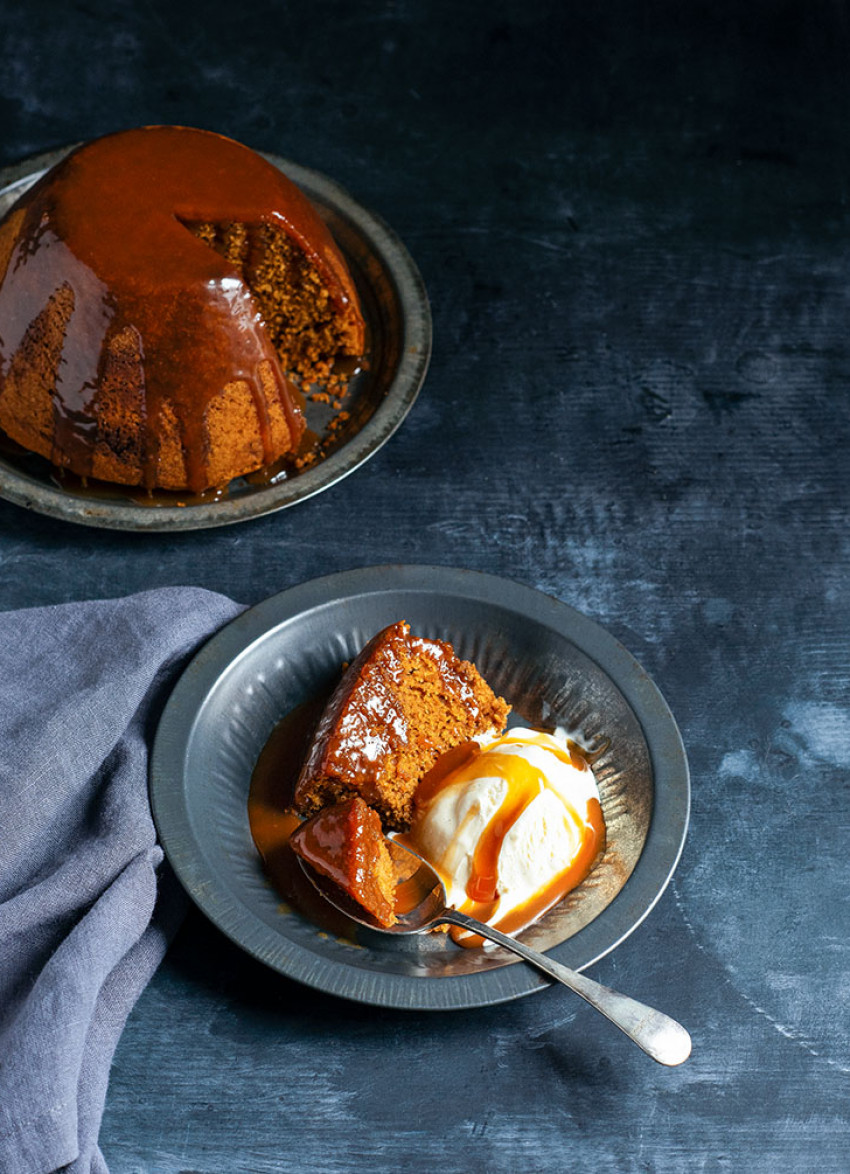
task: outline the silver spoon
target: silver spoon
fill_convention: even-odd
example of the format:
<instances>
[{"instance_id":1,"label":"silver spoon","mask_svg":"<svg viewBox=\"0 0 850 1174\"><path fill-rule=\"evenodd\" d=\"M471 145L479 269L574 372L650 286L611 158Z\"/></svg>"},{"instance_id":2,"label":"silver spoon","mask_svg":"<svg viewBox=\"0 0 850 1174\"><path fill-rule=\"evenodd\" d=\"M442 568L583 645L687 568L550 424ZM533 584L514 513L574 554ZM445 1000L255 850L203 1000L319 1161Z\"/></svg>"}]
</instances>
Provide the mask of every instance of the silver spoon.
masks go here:
<instances>
[{"instance_id":1,"label":"silver spoon","mask_svg":"<svg viewBox=\"0 0 850 1174\"><path fill-rule=\"evenodd\" d=\"M408 883L422 898L413 910L397 915L397 922L391 927L382 926L332 882L299 856L298 861L308 879L324 898L351 919L371 929L390 934L404 935L421 933L442 924L450 924L486 938L511 951L572 990L605 1016L653 1059L663 1065L675 1066L684 1062L691 1053L691 1039L684 1027L666 1015L615 991L531 949L522 943L479 921L447 906L445 889L436 871L416 853L403 848L420 863L418 869ZM396 843L393 849L394 853L403 847Z\"/></svg>"}]
</instances>

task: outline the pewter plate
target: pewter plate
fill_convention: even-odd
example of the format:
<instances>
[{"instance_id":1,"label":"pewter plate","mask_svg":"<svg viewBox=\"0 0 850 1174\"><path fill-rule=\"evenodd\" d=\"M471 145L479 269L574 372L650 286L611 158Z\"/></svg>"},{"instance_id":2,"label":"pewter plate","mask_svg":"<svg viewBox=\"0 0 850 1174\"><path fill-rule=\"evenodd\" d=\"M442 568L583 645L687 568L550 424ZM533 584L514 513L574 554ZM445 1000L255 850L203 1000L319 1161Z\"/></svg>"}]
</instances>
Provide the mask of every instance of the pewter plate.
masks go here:
<instances>
[{"instance_id":1,"label":"pewter plate","mask_svg":"<svg viewBox=\"0 0 850 1174\"><path fill-rule=\"evenodd\" d=\"M154 817L164 849L182 884L207 916L238 945L277 971L315 988L365 1003L404 1008L462 1008L502 1002L546 987L545 978L501 949L462 949L441 933L400 939L353 926L340 937L328 935L283 902L265 879L248 824L247 799L253 767L276 722L290 709L321 693L377 630L405 618L417 634L449 640L462 657L473 660L493 687L512 704L517 718L537 725L561 725L596 755L595 766L608 833L605 855L586 881L521 937L570 967L583 970L612 950L639 925L661 895L677 863L685 837L689 811L689 778L685 752L674 720L658 689L628 652L598 625L563 603L527 587L476 572L425 566L393 566L356 570L316 580L276 595L239 616L200 650L178 683L161 718L152 755L150 785Z\"/></svg>"},{"instance_id":2,"label":"pewter plate","mask_svg":"<svg viewBox=\"0 0 850 1174\"><path fill-rule=\"evenodd\" d=\"M351 415L314 464L304 469L281 472L272 483L259 485L241 478L231 483L224 499L180 505L157 499L148 504L143 491L102 484L86 491L59 482L51 463L6 441L0 453L0 496L21 506L69 521L102 528L142 531L185 531L236 523L289 507L335 484L369 459L393 434L411 409L427 371L431 348L431 318L427 295L419 271L399 238L377 215L364 209L330 178L277 156L264 155L305 192L329 226L347 262L360 295L368 333L368 368L352 378L343 408ZM71 145L0 170L0 217L49 168L71 151ZM326 438L334 409L308 401L305 412L308 429Z\"/></svg>"}]
</instances>

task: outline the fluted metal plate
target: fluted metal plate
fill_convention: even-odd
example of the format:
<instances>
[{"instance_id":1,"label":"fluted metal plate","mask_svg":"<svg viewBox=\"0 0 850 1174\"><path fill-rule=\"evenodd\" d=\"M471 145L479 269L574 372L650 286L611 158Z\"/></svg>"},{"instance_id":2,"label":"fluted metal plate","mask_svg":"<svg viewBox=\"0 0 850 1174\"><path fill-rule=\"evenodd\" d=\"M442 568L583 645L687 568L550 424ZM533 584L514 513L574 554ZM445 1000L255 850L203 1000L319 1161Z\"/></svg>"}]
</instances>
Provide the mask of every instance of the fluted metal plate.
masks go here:
<instances>
[{"instance_id":1,"label":"fluted metal plate","mask_svg":"<svg viewBox=\"0 0 850 1174\"><path fill-rule=\"evenodd\" d=\"M379 217L360 206L337 184L321 174L274 155L264 156L303 189L328 225L346 259L361 298L369 339L368 367L351 380L344 406L350 417L330 441L328 430L334 412L326 405L308 402L305 411L308 428L328 440L317 461L302 470L293 470L270 485L255 484L241 478L231 483L223 499L178 505L178 497L161 494L148 502L143 491L100 483L87 490L73 488L68 481L59 481L51 463L6 441L0 452L0 496L27 508L84 525L132 531L185 531L236 523L286 508L331 486L361 466L391 437L411 409L427 372L431 348L431 319L427 295L418 269L399 238ZM73 149L69 146L0 170L0 217L46 171Z\"/></svg>"},{"instance_id":2,"label":"fluted metal plate","mask_svg":"<svg viewBox=\"0 0 850 1174\"><path fill-rule=\"evenodd\" d=\"M445 568L404 566L361 569L320 579L277 595L244 613L203 647L180 679L161 720L152 756L151 792L154 815L165 852L186 889L211 920L245 950L278 971L317 988L366 1003L415 1008L472 1007L504 1001L545 987L546 979L504 951L459 949L445 934L396 939L352 926L348 936L331 937L283 902L266 881L250 832L246 804L254 763L277 721L292 708L319 693L378 629L404 618L418 634L449 640L513 706L517 717L533 724L562 724L589 748L601 751L595 766L608 833L606 853L586 882L521 937L575 970L585 968L611 950L640 924L664 889L678 860L689 819L689 781L686 757L675 722L656 687L629 653L599 626L563 603L529 588L488 575Z\"/></svg>"}]
</instances>

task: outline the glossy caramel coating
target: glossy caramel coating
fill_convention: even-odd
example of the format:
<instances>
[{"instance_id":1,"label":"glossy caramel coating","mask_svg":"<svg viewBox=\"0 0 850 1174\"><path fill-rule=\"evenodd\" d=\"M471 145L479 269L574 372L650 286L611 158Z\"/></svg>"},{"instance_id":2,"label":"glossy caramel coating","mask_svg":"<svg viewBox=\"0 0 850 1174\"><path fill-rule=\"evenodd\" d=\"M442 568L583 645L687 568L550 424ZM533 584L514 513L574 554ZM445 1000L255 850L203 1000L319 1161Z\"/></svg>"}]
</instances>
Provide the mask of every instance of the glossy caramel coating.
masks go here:
<instances>
[{"instance_id":1,"label":"glossy caramel coating","mask_svg":"<svg viewBox=\"0 0 850 1174\"><path fill-rule=\"evenodd\" d=\"M381 925L390 926L395 923L395 874L379 816L360 797L355 797L326 808L296 829L289 838L292 850L341 889L375 918Z\"/></svg>"},{"instance_id":2,"label":"glossy caramel coating","mask_svg":"<svg viewBox=\"0 0 850 1174\"><path fill-rule=\"evenodd\" d=\"M363 323L353 283L328 229L300 190L257 153L218 134L179 127L148 127L108 136L76 149L22 197L0 228L0 425L14 440L75 473L129 484L200 491L256 469L297 448L304 426L278 352L263 321L261 291L251 289L251 272L261 272L266 286L274 285L275 271L254 255L240 268L199 235L198 225L244 225L255 253L285 238L309 270L315 299L332 308L345 354L363 350Z\"/></svg>"}]
</instances>

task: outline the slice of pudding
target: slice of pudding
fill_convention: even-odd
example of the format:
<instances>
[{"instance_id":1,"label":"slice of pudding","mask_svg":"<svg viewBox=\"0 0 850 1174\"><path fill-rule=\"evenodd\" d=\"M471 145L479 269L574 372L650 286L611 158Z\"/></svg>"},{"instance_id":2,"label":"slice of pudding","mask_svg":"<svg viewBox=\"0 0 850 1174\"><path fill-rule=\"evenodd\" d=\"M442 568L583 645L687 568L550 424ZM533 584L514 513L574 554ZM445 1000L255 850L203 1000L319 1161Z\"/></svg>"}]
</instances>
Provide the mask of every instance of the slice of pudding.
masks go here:
<instances>
[{"instance_id":1,"label":"slice of pudding","mask_svg":"<svg viewBox=\"0 0 850 1174\"><path fill-rule=\"evenodd\" d=\"M419 782L443 753L482 735L502 732L510 709L505 701L495 695L472 663L460 659L448 643L411 635L409 625L400 621L377 634L349 667L325 709L297 783L294 799L298 813L308 816L326 806L357 795L378 812L386 830L405 830L413 815L413 798Z\"/></svg>"}]
</instances>

